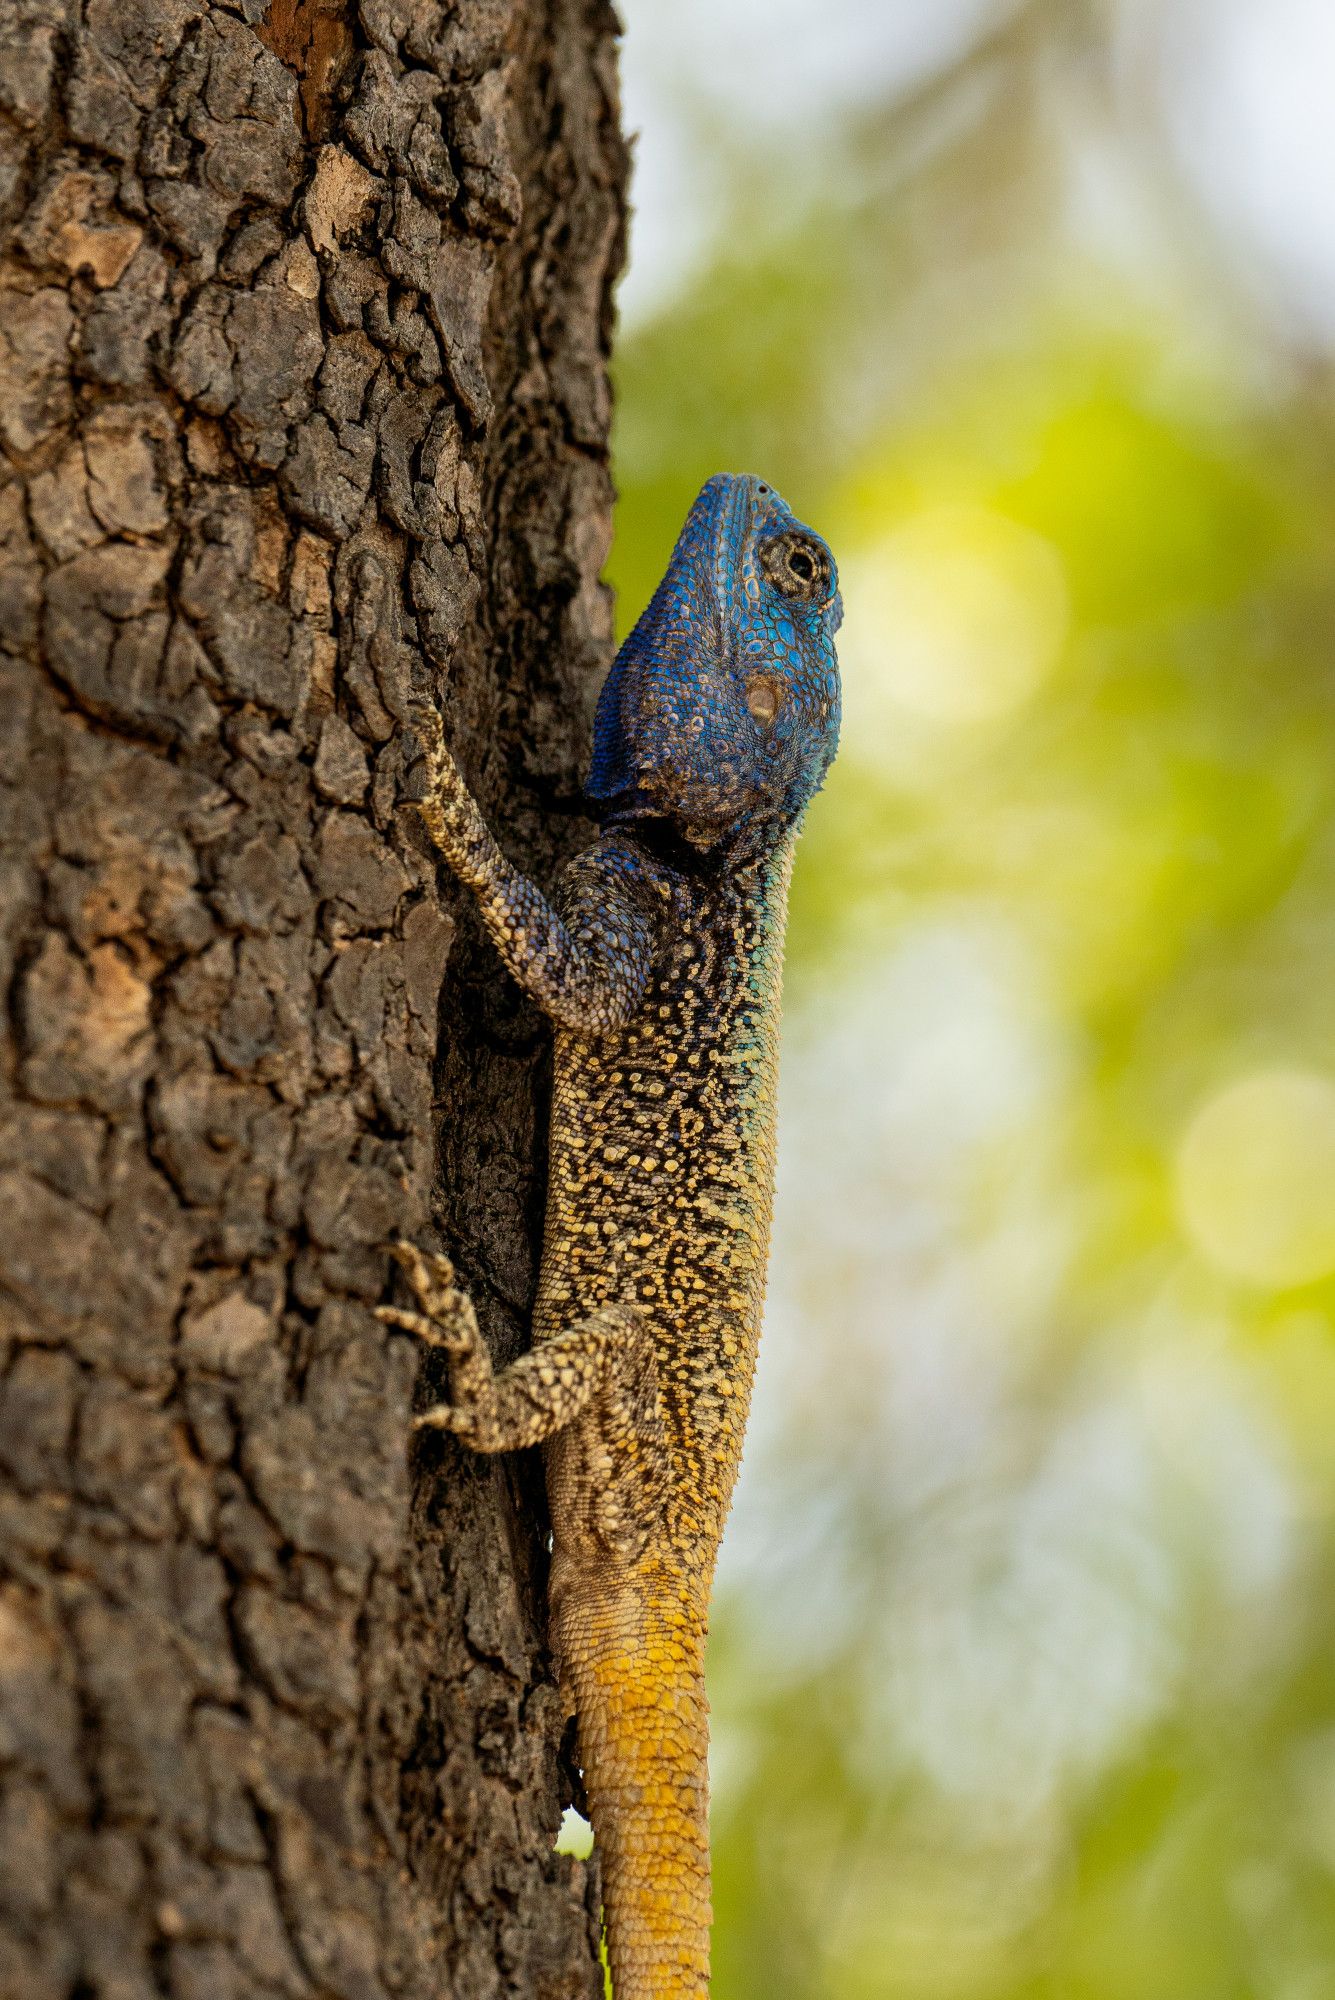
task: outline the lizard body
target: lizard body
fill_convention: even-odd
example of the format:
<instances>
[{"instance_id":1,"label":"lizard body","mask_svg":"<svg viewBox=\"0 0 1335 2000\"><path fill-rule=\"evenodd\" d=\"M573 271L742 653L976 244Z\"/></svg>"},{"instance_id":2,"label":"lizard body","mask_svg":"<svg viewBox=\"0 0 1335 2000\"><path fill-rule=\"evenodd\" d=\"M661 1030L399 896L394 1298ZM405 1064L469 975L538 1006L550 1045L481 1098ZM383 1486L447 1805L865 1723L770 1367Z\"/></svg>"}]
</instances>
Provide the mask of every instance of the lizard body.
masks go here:
<instances>
[{"instance_id":1,"label":"lizard body","mask_svg":"<svg viewBox=\"0 0 1335 2000\"><path fill-rule=\"evenodd\" d=\"M502 857L445 749L435 716L424 721L428 790L417 810L456 873L471 889L508 967L557 1024L548 1201L532 1350L497 1376L446 1260L398 1249L421 1311L382 1308L382 1315L449 1350L451 1400L421 1417L488 1451L543 1442L553 1534L552 1636L560 1677L578 1715L579 1749L602 1866L614 2000L700 2000L708 1991L707 1722L702 1669L710 1584L739 1462L758 1342L773 1189L779 999L788 878L801 817L837 746L839 689L833 637L841 611L830 552L762 481L717 476L695 502L657 594L619 655L600 700L589 792L605 814L600 841L565 870L552 905Z\"/></svg>"}]
</instances>

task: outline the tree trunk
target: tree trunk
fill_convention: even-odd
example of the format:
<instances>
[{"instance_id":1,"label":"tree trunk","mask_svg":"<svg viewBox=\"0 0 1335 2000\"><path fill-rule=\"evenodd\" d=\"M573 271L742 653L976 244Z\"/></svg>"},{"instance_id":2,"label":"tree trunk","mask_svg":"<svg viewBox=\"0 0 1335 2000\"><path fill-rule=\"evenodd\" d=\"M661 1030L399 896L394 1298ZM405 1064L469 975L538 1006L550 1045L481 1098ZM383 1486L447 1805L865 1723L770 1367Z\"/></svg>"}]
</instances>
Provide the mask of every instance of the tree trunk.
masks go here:
<instances>
[{"instance_id":1,"label":"tree trunk","mask_svg":"<svg viewBox=\"0 0 1335 2000\"><path fill-rule=\"evenodd\" d=\"M409 691L432 692L509 850L542 879L582 836L577 778L611 613L598 577L610 530L605 360L625 187L610 7L587 0L19 0L0 0L0 439L0 600L5 1020L0 1148L0 1993L4 2000L240 2000L240 1996L593 1996L601 1993L593 1872L551 1851L569 1779L545 1639L545 1519L537 1468L406 1442L413 1399L430 1400L431 1362L374 1320L394 1235L442 1240L456 1256L502 1359L524 1341L540 1217L546 1035L479 943L467 910L399 826Z\"/></svg>"}]
</instances>

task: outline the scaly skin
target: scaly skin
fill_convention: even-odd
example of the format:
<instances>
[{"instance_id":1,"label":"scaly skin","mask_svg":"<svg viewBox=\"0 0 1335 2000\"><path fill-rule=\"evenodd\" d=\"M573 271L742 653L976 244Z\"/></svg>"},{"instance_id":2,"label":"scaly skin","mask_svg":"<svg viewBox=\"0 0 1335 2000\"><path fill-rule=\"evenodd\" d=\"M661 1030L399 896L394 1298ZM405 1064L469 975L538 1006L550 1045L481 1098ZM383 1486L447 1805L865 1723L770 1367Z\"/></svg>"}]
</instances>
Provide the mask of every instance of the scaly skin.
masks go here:
<instances>
[{"instance_id":1,"label":"scaly skin","mask_svg":"<svg viewBox=\"0 0 1335 2000\"><path fill-rule=\"evenodd\" d=\"M420 1418L487 1452L543 1442L554 1540L551 1585L554 1653L578 1720L579 1750L600 1854L614 2000L702 2000L709 1987L708 1735L702 1663L714 1566L738 1468L759 1338L772 1203L780 984L788 877L801 815L835 751L839 701L833 637L840 610L829 552L760 481L720 477L708 483L692 511L659 592L617 660L601 699L589 791L606 812L600 842L564 872L553 907L503 859L445 748L435 714L423 716L427 791L417 810L454 871L470 887L508 968L557 1024L547 1217L532 1350L497 1377L446 1260L397 1249L420 1309L382 1308L382 1316L448 1350L451 1400Z\"/></svg>"}]
</instances>

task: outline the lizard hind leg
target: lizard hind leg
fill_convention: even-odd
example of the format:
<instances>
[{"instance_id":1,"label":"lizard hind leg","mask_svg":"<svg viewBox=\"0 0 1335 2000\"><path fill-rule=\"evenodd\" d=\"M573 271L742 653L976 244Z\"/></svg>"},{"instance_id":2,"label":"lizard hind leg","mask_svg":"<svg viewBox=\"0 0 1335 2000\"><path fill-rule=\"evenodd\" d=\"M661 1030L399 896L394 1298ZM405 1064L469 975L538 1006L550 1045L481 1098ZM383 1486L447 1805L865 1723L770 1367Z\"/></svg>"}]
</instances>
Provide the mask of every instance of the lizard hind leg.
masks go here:
<instances>
[{"instance_id":1,"label":"lizard hind leg","mask_svg":"<svg viewBox=\"0 0 1335 2000\"><path fill-rule=\"evenodd\" d=\"M470 1303L446 1261L401 1244L395 1252L417 1301L417 1309L379 1308L381 1319L441 1348L447 1354L452 1401L423 1413L417 1424L449 1429L478 1451L502 1451L546 1440L547 1481L555 1538L550 1588L559 1686L577 1713L579 1750L603 1871L609 1951L618 2000L707 2000L710 1920L707 1809L707 1713L703 1683L704 1607L699 1591L666 1572L654 1549L667 1491L670 1451L650 1328L630 1300L602 1306L495 1373Z\"/></svg>"},{"instance_id":2,"label":"lizard hind leg","mask_svg":"<svg viewBox=\"0 0 1335 2000\"><path fill-rule=\"evenodd\" d=\"M467 1294L457 1285L450 1260L401 1242L392 1248L417 1301L416 1310L383 1305L375 1310L381 1320L443 1350L448 1357L451 1401L433 1406L414 1419L414 1428L447 1428L473 1449L491 1454L536 1445L573 1424L596 1399L622 1403L617 1388L630 1352L644 1346L640 1319L633 1305L613 1304L597 1309L573 1327L545 1340L496 1373Z\"/></svg>"}]
</instances>

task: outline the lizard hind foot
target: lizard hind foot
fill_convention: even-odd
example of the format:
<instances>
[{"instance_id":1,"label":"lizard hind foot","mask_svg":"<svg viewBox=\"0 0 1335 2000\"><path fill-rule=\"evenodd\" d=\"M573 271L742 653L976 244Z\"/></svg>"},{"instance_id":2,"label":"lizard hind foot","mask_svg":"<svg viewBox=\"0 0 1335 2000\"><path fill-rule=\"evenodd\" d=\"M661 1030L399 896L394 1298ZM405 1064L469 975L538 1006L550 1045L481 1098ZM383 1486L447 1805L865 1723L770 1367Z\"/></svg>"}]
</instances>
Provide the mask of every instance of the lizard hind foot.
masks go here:
<instances>
[{"instance_id":1,"label":"lizard hind foot","mask_svg":"<svg viewBox=\"0 0 1335 2000\"><path fill-rule=\"evenodd\" d=\"M390 1253L403 1271L414 1291L425 1307L432 1291L455 1292L455 1271L451 1260L442 1253L424 1251L407 1239L398 1239L389 1245Z\"/></svg>"},{"instance_id":2,"label":"lizard hind foot","mask_svg":"<svg viewBox=\"0 0 1335 2000\"><path fill-rule=\"evenodd\" d=\"M380 1321L411 1333L428 1344L455 1354L464 1354L478 1343L478 1331L471 1299L456 1283L454 1268L449 1258L439 1253L426 1253L407 1241L398 1241L390 1246L391 1254L402 1270L416 1299L419 1311L384 1305L374 1309Z\"/></svg>"}]
</instances>

